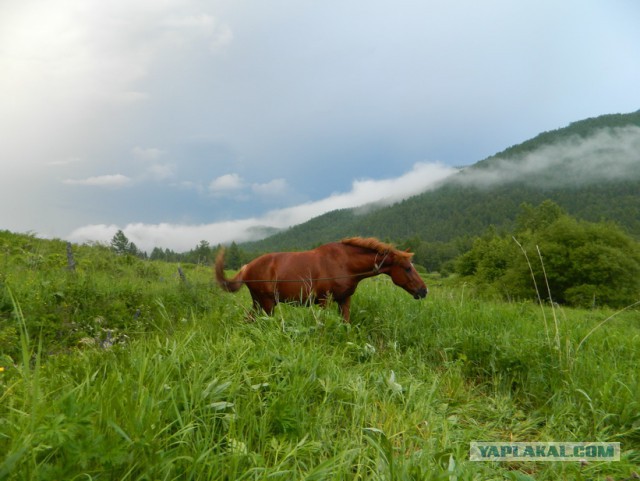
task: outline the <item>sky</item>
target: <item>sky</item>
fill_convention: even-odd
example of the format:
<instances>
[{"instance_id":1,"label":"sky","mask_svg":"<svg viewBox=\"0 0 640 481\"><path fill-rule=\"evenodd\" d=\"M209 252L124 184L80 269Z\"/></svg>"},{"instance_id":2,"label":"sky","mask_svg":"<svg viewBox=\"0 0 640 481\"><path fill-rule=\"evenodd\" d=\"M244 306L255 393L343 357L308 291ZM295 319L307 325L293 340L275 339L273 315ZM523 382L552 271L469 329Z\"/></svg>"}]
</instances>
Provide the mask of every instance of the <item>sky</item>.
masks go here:
<instances>
[{"instance_id":1,"label":"sky","mask_svg":"<svg viewBox=\"0 0 640 481\"><path fill-rule=\"evenodd\" d=\"M196 247L202 239L213 245L255 238L264 226L286 228L328 211L379 201L394 201L432 188L452 173L533 136L588 117L640 110L640 3L634 0L486 0L409 1L265 0L0 0L0 228L81 242L108 242L119 228L141 249L168 248L181 252Z\"/></svg>"}]
</instances>

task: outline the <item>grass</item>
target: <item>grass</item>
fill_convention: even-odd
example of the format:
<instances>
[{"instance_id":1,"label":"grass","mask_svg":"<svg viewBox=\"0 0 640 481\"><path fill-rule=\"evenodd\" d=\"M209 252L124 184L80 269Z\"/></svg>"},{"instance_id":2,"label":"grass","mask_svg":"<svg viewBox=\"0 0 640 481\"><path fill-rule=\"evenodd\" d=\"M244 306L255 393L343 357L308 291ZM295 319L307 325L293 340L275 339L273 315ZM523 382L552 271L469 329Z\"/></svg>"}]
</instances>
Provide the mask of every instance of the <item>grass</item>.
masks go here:
<instances>
[{"instance_id":1,"label":"grass","mask_svg":"<svg viewBox=\"0 0 640 481\"><path fill-rule=\"evenodd\" d=\"M638 377L640 329L637 311L576 310L555 307L559 342L547 338L540 306L530 303L506 303L478 297L468 290L451 285L433 286L427 300L416 301L382 277L363 282L352 302L352 325L344 325L336 310L279 305L273 317L258 316L254 323L244 321L250 300L246 290L236 295L222 293L212 286L210 268L183 266L189 284L179 281L174 265L116 258L95 248L77 248L78 273L70 274L55 259L57 245L23 238L6 243L5 250L24 242L32 246L5 258L0 309L0 451L0 479L216 480L255 479L495 480L630 479L640 462L640 383ZM622 461L615 463L481 463L468 461L470 441L621 441ZM27 262L37 251L38 263Z\"/></svg>"}]
</instances>

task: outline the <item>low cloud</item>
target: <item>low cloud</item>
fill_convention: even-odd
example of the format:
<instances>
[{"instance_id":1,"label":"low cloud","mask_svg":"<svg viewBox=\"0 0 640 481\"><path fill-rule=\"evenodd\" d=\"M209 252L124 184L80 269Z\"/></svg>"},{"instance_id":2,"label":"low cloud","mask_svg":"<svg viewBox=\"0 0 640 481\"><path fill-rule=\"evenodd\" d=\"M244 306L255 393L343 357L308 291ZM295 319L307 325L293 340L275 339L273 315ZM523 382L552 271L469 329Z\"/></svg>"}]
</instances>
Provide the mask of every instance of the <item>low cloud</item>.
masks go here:
<instances>
[{"instance_id":1,"label":"low cloud","mask_svg":"<svg viewBox=\"0 0 640 481\"><path fill-rule=\"evenodd\" d=\"M64 184L71 185L89 186L106 187L124 187L132 182L131 178L121 174L95 176L82 179L67 179L63 181Z\"/></svg>"},{"instance_id":2,"label":"low cloud","mask_svg":"<svg viewBox=\"0 0 640 481\"><path fill-rule=\"evenodd\" d=\"M616 128L604 128L585 138L576 135L551 145L547 145L516 158L501 158L493 161L489 168L468 169L454 179L460 183L485 187L512 182L529 182L541 187L558 188L636 178L640 178L640 127L627 126Z\"/></svg>"},{"instance_id":3,"label":"low cloud","mask_svg":"<svg viewBox=\"0 0 640 481\"><path fill-rule=\"evenodd\" d=\"M149 252L155 247L169 248L176 251L181 252L194 248L201 240L206 240L212 244L249 241L258 239L265 228L283 229L306 221L321 214L338 209L356 207L371 203L392 203L433 188L457 170L438 163L416 163L412 170L397 178L380 180L364 179L354 181L351 190L345 193L336 193L324 199L295 206L271 211L262 216L237 220L195 225L186 225L163 223L155 224L132 223L123 227L102 224L85 226L75 230L68 236L69 240L76 242L98 241L108 243L118 229L122 229L126 236L141 249ZM219 190L224 188L233 190L244 186L242 179L236 174L228 174L213 180L212 185ZM261 185L257 190L285 188L287 183L281 179L277 179Z\"/></svg>"},{"instance_id":4,"label":"low cloud","mask_svg":"<svg viewBox=\"0 0 640 481\"><path fill-rule=\"evenodd\" d=\"M333 210L357 207L369 204L387 205L428 190L436 186L442 181L458 170L438 163L420 163L414 164L412 170L397 178L377 180L367 179L355 180L350 191L345 193L335 193L325 199L275 211L267 215L266 219L274 223L277 221L283 223L282 227L286 227L304 222L312 218Z\"/></svg>"}]
</instances>

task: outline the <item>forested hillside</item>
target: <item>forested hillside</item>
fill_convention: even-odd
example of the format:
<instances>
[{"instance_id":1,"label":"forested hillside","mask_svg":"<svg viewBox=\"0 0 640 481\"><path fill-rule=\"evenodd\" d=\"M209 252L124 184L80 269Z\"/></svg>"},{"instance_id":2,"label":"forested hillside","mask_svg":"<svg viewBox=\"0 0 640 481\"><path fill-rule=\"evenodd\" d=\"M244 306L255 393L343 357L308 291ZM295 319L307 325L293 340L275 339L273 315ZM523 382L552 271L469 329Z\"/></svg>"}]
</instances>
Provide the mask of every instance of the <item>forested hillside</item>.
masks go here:
<instances>
[{"instance_id":1,"label":"forested hillside","mask_svg":"<svg viewBox=\"0 0 640 481\"><path fill-rule=\"evenodd\" d=\"M366 209L346 209L328 213L258 242L243 244L243 249L256 252L308 248L343 237L353 235L374 236L412 247L418 251L416 261L431 269L440 269L444 263L467 249L471 238L480 235L491 225L499 229L510 229L521 210L522 203L537 205L547 199L553 200L571 216L594 222L609 220L618 224L633 237L640 239L640 111L629 114L606 115L573 123L564 128L544 133L471 166L452 177L438 189L421 194L387 207Z\"/></svg>"}]
</instances>

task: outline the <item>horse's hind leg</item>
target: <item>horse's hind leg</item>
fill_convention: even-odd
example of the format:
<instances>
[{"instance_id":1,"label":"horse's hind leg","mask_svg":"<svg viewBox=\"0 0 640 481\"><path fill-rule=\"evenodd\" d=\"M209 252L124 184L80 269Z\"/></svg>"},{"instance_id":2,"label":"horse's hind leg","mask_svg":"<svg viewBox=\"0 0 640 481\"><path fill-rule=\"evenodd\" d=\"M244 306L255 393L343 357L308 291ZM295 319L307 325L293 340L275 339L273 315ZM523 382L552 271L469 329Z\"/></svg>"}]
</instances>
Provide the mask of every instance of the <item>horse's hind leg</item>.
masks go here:
<instances>
[{"instance_id":1,"label":"horse's hind leg","mask_svg":"<svg viewBox=\"0 0 640 481\"><path fill-rule=\"evenodd\" d=\"M272 316L276 303L276 301L274 297L268 295L252 294L253 303L254 311L258 312L262 309L267 315Z\"/></svg>"},{"instance_id":2,"label":"horse's hind leg","mask_svg":"<svg viewBox=\"0 0 640 481\"><path fill-rule=\"evenodd\" d=\"M260 298L252 293L251 292L252 300L252 308L247 311L245 318L245 322L254 322L263 310L262 304Z\"/></svg>"}]
</instances>

